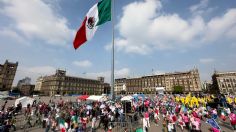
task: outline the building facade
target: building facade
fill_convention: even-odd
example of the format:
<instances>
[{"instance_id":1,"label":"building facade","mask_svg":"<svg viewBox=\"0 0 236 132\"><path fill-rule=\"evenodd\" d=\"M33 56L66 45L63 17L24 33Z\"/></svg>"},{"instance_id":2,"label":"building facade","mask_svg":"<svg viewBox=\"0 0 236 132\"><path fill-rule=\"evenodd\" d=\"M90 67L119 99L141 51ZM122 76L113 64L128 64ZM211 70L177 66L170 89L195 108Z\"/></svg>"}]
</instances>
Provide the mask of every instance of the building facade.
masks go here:
<instances>
[{"instance_id":1,"label":"building facade","mask_svg":"<svg viewBox=\"0 0 236 132\"><path fill-rule=\"evenodd\" d=\"M159 87L165 87L165 91L170 93L173 92L173 87L176 86L180 86L184 87L183 92L200 92L201 90L201 86L200 79L198 71L199 70L195 68L195 69L189 71L183 72L166 73L164 74L158 75L144 76L137 78L124 78L116 79L115 82L115 86L114 91L116 94L120 94L122 90L123 91L127 91L125 92L129 94L138 93L156 93L156 88Z\"/></svg>"},{"instance_id":2,"label":"building facade","mask_svg":"<svg viewBox=\"0 0 236 132\"><path fill-rule=\"evenodd\" d=\"M236 72L218 72L216 70L212 76L212 80L213 84L212 89L218 93L227 94L236 94Z\"/></svg>"},{"instance_id":3,"label":"building facade","mask_svg":"<svg viewBox=\"0 0 236 132\"><path fill-rule=\"evenodd\" d=\"M125 78L121 78L119 79L115 79L114 90L114 94L122 94L126 92L127 91L126 86L126 81L129 80Z\"/></svg>"},{"instance_id":4,"label":"building facade","mask_svg":"<svg viewBox=\"0 0 236 132\"><path fill-rule=\"evenodd\" d=\"M43 77L41 76L38 78L37 78L35 86L35 89L33 90L37 91L41 91L43 81Z\"/></svg>"},{"instance_id":5,"label":"building facade","mask_svg":"<svg viewBox=\"0 0 236 132\"><path fill-rule=\"evenodd\" d=\"M27 84L23 84L22 86L21 84L20 91L21 95L25 96L29 96L32 95L35 87L35 85Z\"/></svg>"},{"instance_id":6,"label":"building facade","mask_svg":"<svg viewBox=\"0 0 236 132\"><path fill-rule=\"evenodd\" d=\"M66 75L66 71L62 70L57 70L55 75L47 76L43 77L43 80L41 90L45 95L49 95L50 96L58 94L62 95L69 94L94 94L92 95L102 94L106 91L110 91L110 85L106 83L104 83L104 78L99 76L97 80L77 77L68 76Z\"/></svg>"},{"instance_id":7,"label":"building facade","mask_svg":"<svg viewBox=\"0 0 236 132\"><path fill-rule=\"evenodd\" d=\"M212 85L213 85L211 81L204 81L202 84L202 90L206 93L214 93L213 88L212 90Z\"/></svg>"},{"instance_id":8,"label":"building facade","mask_svg":"<svg viewBox=\"0 0 236 132\"><path fill-rule=\"evenodd\" d=\"M13 80L14 80L18 64L18 62L15 63L9 62L7 59L4 64L0 64L0 91L8 91L12 89Z\"/></svg>"}]
</instances>

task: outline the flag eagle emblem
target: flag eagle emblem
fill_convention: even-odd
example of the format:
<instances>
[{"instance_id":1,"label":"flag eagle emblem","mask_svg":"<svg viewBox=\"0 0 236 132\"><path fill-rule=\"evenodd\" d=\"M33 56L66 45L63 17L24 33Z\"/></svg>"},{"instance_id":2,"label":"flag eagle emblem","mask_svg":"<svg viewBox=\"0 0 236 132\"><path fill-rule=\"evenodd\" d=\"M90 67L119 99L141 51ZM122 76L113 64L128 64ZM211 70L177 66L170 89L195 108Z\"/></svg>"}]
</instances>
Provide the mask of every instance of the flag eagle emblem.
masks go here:
<instances>
[{"instance_id":1,"label":"flag eagle emblem","mask_svg":"<svg viewBox=\"0 0 236 132\"><path fill-rule=\"evenodd\" d=\"M94 17L89 17L87 26L89 29L93 29L94 26L96 21Z\"/></svg>"}]
</instances>

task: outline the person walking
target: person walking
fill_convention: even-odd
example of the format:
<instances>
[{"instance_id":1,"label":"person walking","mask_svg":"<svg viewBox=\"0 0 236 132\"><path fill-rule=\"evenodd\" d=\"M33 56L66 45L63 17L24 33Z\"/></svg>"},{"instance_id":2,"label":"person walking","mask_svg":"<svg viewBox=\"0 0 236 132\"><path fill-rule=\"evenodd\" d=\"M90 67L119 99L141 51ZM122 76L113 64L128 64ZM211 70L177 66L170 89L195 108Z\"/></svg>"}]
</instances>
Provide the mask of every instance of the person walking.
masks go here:
<instances>
[{"instance_id":1,"label":"person walking","mask_svg":"<svg viewBox=\"0 0 236 132\"><path fill-rule=\"evenodd\" d=\"M148 132L148 128L150 127L150 123L149 125L147 118L143 117L142 119L143 123L143 132Z\"/></svg>"}]
</instances>

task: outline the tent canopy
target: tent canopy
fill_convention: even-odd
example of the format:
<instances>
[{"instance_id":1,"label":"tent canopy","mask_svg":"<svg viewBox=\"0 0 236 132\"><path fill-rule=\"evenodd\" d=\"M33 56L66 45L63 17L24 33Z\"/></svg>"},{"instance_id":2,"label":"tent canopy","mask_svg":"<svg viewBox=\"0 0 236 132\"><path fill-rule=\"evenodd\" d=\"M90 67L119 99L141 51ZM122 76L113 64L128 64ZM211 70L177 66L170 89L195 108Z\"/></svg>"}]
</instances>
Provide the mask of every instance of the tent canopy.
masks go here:
<instances>
[{"instance_id":1,"label":"tent canopy","mask_svg":"<svg viewBox=\"0 0 236 132\"><path fill-rule=\"evenodd\" d=\"M130 95L126 96L125 95L122 99L121 97L121 101L132 101L133 97Z\"/></svg>"},{"instance_id":2,"label":"tent canopy","mask_svg":"<svg viewBox=\"0 0 236 132\"><path fill-rule=\"evenodd\" d=\"M76 99L85 100L90 96L88 95L82 95L80 96Z\"/></svg>"},{"instance_id":3,"label":"tent canopy","mask_svg":"<svg viewBox=\"0 0 236 132\"><path fill-rule=\"evenodd\" d=\"M156 89L155 87L156 91L164 91L165 89L165 87L156 87Z\"/></svg>"},{"instance_id":4,"label":"tent canopy","mask_svg":"<svg viewBox=\"0 0 236 132\"><path fill-rule=\"evenodd\" d=\"M25 97L23 97L16 99L15 104L15 108L17 105L17 104L21 103L22 105L22 107L27 107L28 104L32 105L34 101L34 99L29 97L23 96Z\"/></svg>"},{"instance_id":5,"label":"tent canopy","mask_svg":"<svg viewBox=\"0 0 236 132\"><path fill-rule=\"evenodd\" d=\"M106 101L106 100L105 96L92 95L88 97L87 100L94 101Z\"/></svg>"},{"instance_id":6,"label":"tent canopy","mask_svg":"<svg viewBox=\"0 0 236 132\"><path fill-rule=\"evenodd\" d=\"M158 92L158 94L162 94L163 96L165 89L165 87L156 87L156 92Z\"/></svg>"},{"instance_id":7,"label":"tent canopy","mask_svg":"<svg viewBox=\"0 0 236 132\"><path fill-rule=\"evenodd\" d=\"M139 98L143 99L141 100L145 100L145 98L146 96L143 94L134 94L133 96L136 102L137 101L138 101Z\"/></svg>"}]
</instances>

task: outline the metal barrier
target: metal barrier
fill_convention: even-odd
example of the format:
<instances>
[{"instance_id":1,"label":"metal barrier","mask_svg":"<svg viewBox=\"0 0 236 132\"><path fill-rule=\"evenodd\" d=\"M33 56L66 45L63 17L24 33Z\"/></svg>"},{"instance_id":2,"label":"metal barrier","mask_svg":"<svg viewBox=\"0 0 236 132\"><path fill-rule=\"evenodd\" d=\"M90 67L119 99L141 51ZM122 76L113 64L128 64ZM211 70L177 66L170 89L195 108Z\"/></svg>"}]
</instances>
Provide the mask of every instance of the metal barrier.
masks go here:
<instances>
[{"instance_id":1,"label":"metal barrier","mask_svg":"<svg viewBox=\"0 0 236 132\"><path fill-rule=\"evenodd\" d=\"M116 122L110 123L109 127L110 126L113 126L112 131L117 132L135 132L136 129L141 128L142 128L142 123L138 120L139 121L127 122Z\"/></svg>"}]
</instances>

